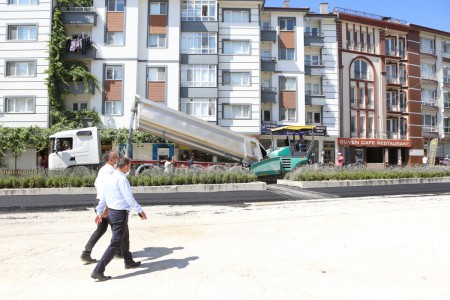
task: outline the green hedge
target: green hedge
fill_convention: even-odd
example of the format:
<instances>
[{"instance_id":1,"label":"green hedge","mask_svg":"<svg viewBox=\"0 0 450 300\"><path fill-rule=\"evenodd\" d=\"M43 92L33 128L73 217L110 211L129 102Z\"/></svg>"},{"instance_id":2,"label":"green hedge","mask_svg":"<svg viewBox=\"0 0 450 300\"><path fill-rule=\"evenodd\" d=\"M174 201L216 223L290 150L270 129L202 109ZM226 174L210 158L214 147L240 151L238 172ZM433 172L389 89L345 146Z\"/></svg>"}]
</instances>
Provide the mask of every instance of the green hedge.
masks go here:
<instances>
[{"instance_id":1,"label":"green hedge","mask_svg":"<svg viewBox=\"0 0 450 300\"><path fill-rule=\"evenodd\" d=\"M136 176L129 175L128 178L132 186L152 186L175 185L202 184L244 183L249 182L253 182L257 180L256 176L250 172L238 171L203 171L177 170L173 173L155 172L151 172L144 175ZM4 175L0 176L0 189L29 188L53 188L76 187L93 187L97 175L93 172L86 171L82 172L78 171L76 172L36 172L36 174L19 176Z\"/></svg>"},{"instance_id":2,"label":"green hedge","mask_svg":"<svg viewBox=\"0 0 450 300\"><path fill-rule=\"evenodd\" d=\"M283 179L297 181L318 181L341 180L357 180L380 179L396 179L419 178L450 177L450 167L394 167L382 169L369 169L358 167L348 167L340 168L324 166L313 166L304 166L286 174Z\"/></svg>"}]
</instances>

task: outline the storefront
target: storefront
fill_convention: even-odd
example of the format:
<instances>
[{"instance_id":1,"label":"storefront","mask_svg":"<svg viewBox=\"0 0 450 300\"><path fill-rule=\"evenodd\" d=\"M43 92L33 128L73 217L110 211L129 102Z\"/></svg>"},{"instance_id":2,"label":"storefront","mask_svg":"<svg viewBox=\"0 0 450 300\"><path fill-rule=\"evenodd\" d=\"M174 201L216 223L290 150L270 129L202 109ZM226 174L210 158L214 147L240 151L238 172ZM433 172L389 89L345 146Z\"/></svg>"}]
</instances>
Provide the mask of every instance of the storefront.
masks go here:
<instances>
[{"instance_id":1,"label":"storefront","mask_svg":"<svg viewBox=\"0 0 450 300\"><path fill-rule=\"evenodd\" d=\"M411 140L389 140L373 139L351 138L338 138L338 144L340 151L344 156L346 164L353 163L351 164L384 165L406 165L408 160L409 152L411 145Z\"/></svg>"}]
</instances>

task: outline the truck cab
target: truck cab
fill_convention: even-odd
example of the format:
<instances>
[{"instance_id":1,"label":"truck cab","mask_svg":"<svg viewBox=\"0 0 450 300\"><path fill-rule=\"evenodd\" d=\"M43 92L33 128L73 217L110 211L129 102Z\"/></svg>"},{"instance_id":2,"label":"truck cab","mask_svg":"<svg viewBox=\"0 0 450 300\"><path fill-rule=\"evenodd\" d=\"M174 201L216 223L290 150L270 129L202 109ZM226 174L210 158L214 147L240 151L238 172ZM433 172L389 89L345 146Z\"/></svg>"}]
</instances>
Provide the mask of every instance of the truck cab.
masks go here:
<instances>
[{"instance_id":1,"label":"truck cab","mask_svg":"<svg viewBox=\"0 0 450 300\"><path fill-rule=\"evenodd\" d=\"M49 137L50 141L50 152L48 159L49 170L62 170L77 166L92 167L97 167L100 163L101 152L97 127L89 127L91 128L86 128L59 132Z\"/></svg>"}]
</instances>

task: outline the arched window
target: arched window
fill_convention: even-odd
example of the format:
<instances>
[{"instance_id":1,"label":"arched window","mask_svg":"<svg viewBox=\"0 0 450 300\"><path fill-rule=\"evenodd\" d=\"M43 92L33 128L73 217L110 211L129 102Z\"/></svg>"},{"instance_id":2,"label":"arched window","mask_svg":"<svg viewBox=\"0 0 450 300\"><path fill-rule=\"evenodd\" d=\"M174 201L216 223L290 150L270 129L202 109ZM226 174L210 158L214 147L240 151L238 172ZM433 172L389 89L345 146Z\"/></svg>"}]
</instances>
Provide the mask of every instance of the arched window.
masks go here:
<instances>
[{"instance_id":1,"label":"arched window","mask_svg":"<svg viewBox=\"0 0 450 300\"><path fill-rule=\"evenodd\" d=\"M372 80L371 68L370 68L368 63L363 60L359 59L354 61L352 68L352 79L368 80Z\"/></svg>"}]
</instances>

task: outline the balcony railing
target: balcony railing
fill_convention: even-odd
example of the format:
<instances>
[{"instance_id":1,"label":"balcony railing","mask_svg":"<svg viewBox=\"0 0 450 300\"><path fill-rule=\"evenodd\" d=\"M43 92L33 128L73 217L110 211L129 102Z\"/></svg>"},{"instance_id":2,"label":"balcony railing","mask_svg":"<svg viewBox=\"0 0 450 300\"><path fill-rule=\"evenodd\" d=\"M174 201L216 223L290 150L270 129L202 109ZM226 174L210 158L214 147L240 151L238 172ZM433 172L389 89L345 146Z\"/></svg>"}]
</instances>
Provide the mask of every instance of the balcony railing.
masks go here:
<instances>
[{"instance_id":1,"label":"balcony railing","mask_svg":"<svg viewBox=\"0 0 450 300\"><path fill-rule=\"evenodd\" d=\"M388 56L397 56L397 51L395 50L390 49L386 49L385 54Z\"/></svg>"},{"instance_id":2,"label":"balcony railing","mask_svg":"<svg viewBox=\"0 0 450 300\"><path fill-rule=\"evenodd\" d=\"M96 26L97 16L97 12L95 7L61 7L62 16L62 20L64 24L73 24L77 25L81 24L92 25Z\"/></svg>"},{"instance_id":3,"label":"balcony railing","mask_svg":"<svg viewBox=\"0 0 450 300\"><path fill-rule=\"evenodd\" d=\"M277 58L276 60L276 57L261 56L261 61L266 62L276 62Z\"/></svg>"},{"instance_id":4,"label":"balcony railing","mask_svg":"<svg viewBox=\"0 0 450 300\"><path fill-rule=\"evenodd\" d=\"M317 32L305 31L304 34L305 37L323 37L323 33L321 32Z\"/></svg>"},{"instance_id":5,"label":"balcony railing","mask_svg":"<svg viewBox=\"0 0 450 300\"><path fill-rule=\"evenodd\" d=\"M263 92L272 93L277 93L277 88L275 87L261 87L261 91Z\"/></svg>"},{"instance_id":6,"label":"balcony railing","mask_svg":"<svg viewBox=\"0 0 450 300\"><path fill-rule=\"evenodd\" d=\"M386 132L386 138L389 139L398 139L400 138L400 134L397 132L390 131Z\"/></svg>"},{"instance_id":7,"label":"balcony railing","mask_svg":"<svg viewBox=\"0 0 450 300\"><path fill-rule=\"evenodd\" d=\"M428 48L422 47L420 49L421 54L422 53L435 55L436 53L436 49L432 48Z\"/></svg>"},{"instance_id":8,"label":"balcony railing","mask_svg":"<svg viewBox=\"0 0 450 300\"><path fill-rule=\"evenodd\" d=\"M431 126L426 125L422 126L423 133L424 132L438 132L438 130L437 126Z\"/></svg>"},{"instance_id":9,"label":"balcony railing","mask_svg":"<svg viewBox=\"0 0 450 300\"><path fill-rule=\"evenodd\" d=\"M387 84L397 84L397 78L395 77L386 77L386 80Z\"/></svg>"},{"instance_id":10,"label":"balcony railing","mask_svg":"<svg viewBox=\"0 0 450 300\"><path fill-rule=\"evenodd\" d=\"M421 102L422 105L425 106L437 106L437 100L431 99L422 99Z\"/></svg>"},{"instance_id":11,"label":"balcony railing","mask_svg":"<svg viewBox=\"0 0 450 300\"><path fill-rule=\"evenodd\" d=\"M320 91L306 90L305 93L305 95L322 95L324 94Z\"/></svg>"},{"instance_id":12,"label":"balcony railing","mask_svg":"<svg viewBox=\"0 0 450 300\"><path fill-rule=\"evenodd\" d=\"M399 112L400 110L400 108L398 104L392 104L388 102L387 105L387 110L390 111Z\"/></svg>"},{"instance_id":13,"label":"balcony railing","mask_svg":"<svg viewBox=\"0 0 450 300\"><path fill-rule=\"evenodd\" d=\"M421 79L430 80L437 80L437 78L436 74L426 73L421 73Z\"/></svg>"}]
</instances>

